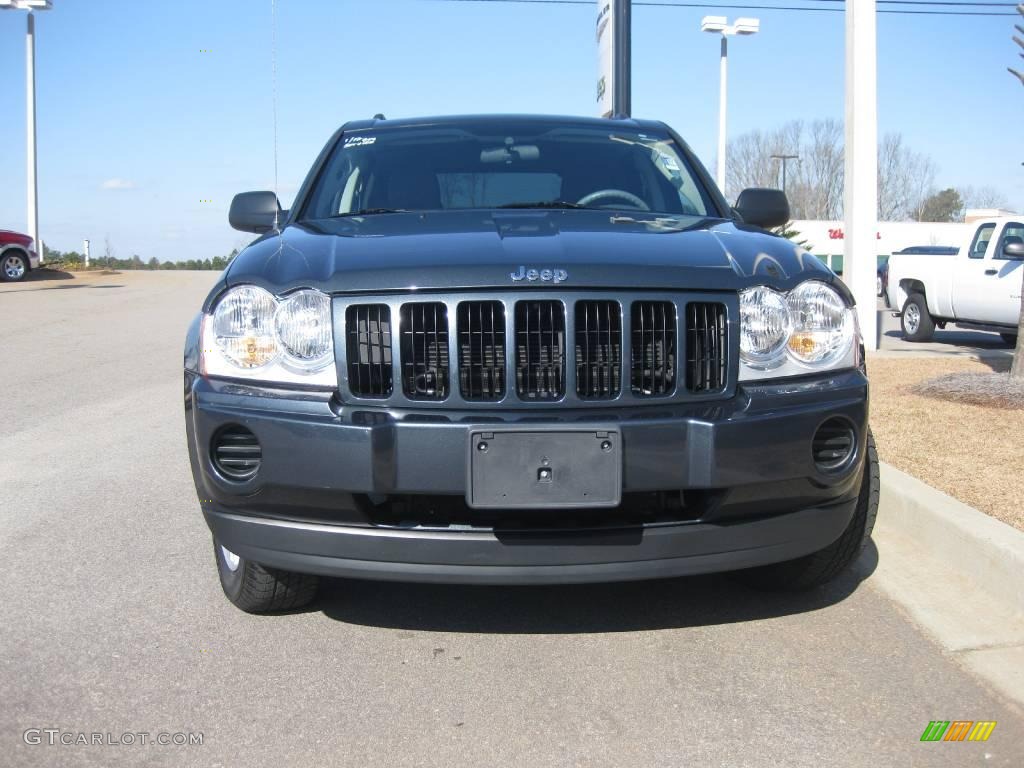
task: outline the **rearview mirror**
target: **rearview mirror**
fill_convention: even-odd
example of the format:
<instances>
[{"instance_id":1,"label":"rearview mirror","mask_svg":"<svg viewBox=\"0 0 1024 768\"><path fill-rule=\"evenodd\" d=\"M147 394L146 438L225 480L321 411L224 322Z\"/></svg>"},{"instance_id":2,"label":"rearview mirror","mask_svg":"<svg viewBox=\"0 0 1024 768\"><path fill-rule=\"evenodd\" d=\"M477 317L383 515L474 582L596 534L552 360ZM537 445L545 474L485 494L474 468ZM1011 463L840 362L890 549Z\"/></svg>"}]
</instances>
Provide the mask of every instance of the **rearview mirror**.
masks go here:
<instances>
[{"instance_id":1,"label":"rearview mirror","mask_svg":"<svg viewBox=\"0 0 1024 768\"><path fill-rule=\"evenodd\" d=\"M233 199L229 211L229 222L232 227L238 230L260 234L273 230L283 218L283 212L275 192L265 191L254 191L237 194Z\"/></svg>"},{"instance_id":2,"label":"rearview mirror","mask_svg":"<svg viewBox=\"0 0 1024 768\"><path fill-rule=\"evenodd\" d=\"M749 188L742 191L737 199L734 209L745 223L767 228L784 225L789 221L790 211L788 200L784 192L775 189L757 188Z\"/></svg>"},{"instance_id":3,"label":"rearview mirror","mask_svg":"<svg viewBox=\"0 0 1024 768\"><path fill-rule=\"evenodd\" d=\"M1024 260L1024 243L1018 242L1013 242L1005 244L1003 251L1004 258L1011 260Z\"/></svg>"}]
</instances>

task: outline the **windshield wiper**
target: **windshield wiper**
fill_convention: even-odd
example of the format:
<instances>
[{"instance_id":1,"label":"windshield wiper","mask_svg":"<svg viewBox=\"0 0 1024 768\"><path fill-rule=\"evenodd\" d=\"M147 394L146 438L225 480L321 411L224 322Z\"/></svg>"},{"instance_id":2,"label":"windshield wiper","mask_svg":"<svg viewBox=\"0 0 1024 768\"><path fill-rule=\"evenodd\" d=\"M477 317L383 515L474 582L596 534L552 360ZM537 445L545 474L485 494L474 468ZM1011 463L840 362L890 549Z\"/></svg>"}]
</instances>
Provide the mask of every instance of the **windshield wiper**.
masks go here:
<instances>
[{"instance_id":1,"label":"windshield wiper","mask_svg":"<svg viewBox=\"0 0 1024 768\"><path fill-rule=\"evenodd\" d=\"M500 208L543 208L566 209L584 209L589 207L576 203L559 200L552 200L548 201L526 202L517 202L509 203L498 206Z\"/></svg>"},{"instance_id":2,"label":"windshield wiper","mask_svg":"<svg viewBox=\"0 0 1024 768\"><path fill-rule=\"evenodd\" d=\"M404 212L409 212L408 209L403 209L379 207L377 208L367 208L345 213L337 214L329 218L351 217Z\"/></svg>"}]
</instances>

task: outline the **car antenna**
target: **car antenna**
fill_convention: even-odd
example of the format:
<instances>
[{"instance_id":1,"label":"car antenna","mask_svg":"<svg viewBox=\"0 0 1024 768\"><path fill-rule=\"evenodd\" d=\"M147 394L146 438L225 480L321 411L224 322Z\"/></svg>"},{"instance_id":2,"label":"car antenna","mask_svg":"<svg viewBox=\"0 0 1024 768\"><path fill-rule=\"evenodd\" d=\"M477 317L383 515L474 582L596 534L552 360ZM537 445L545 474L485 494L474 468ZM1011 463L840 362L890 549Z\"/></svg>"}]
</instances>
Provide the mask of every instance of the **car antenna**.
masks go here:
<instances>
[{"instance_id":1,"label":"car antenna","mask_svg":"<svg viewBox=\"0 0 1024 768\"><path fill-rule=\"evenodd\" d=\"M378 113L374 115L373 119L376 120L386 120L386 118L383 113Z\"/></svg>"}]
</instances>

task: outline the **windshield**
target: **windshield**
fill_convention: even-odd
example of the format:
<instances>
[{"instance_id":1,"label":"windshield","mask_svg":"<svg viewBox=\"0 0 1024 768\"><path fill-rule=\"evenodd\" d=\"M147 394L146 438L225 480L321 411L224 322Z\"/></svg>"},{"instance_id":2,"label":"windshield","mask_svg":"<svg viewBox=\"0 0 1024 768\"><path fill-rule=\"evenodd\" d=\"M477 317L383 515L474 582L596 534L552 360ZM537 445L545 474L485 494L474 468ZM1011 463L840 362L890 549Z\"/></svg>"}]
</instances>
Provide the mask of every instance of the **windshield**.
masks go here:
<instances>
[{"instance_id":1,"label":"windshield","mask_svg":"<svg viewBox=\"0 0 1024 768\"><path fill-rule=\"evenodd\" d=\"M402 211L460 210L486 208L585 208L695 216L718 215L706 191L690 167L681 148L670 136L593 126L572 126L520 121L504 126L493 121L446 126L380 127L345 133L316 181L300 218L312 219Z\"/></svg>"}]
</instances>

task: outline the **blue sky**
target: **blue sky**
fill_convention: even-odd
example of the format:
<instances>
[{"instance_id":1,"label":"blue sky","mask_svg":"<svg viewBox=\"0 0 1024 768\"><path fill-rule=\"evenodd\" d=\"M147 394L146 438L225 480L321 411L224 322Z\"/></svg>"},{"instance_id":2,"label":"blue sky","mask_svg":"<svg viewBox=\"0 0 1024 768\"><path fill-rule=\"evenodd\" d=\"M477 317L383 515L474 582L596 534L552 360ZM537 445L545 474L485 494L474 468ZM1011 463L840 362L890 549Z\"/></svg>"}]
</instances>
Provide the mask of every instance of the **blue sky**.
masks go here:
<instances>
[{"instance_id":1,"label":"blue sky","mask_svg":"<svg viewBox=\"0 0 1024 768\"><path fill-rule=\"evenodd\" d=\"M228 227L226 214L233 193L272 186L271 0L54 0L54 10L37 15L40 231L51 248L78 250L87 236L99 254L107 237L117 256L169 259L210 258L250 239ZM487 112L593 114L596 67L593 6L434 2L430 0L278 0L279 180L285 207L317 154L338 124L358 117ZM913 149L930 155L938 167L937 184L997 187L1016 210L1024 210L1024 89L1005 70L1018 59L1010 38L1014 19L879 15L879 132L901 131ZM843 118L844 14L761 11L762 32L730 46L729 136L791 119ZM634 115L664 119L680 131L710 167L717 126L718 41L698 30L705 9L635 7L633 27ZM0 163L0 227L25 230L24 12L0 12L0 67L5 118Z\"/></svg>"}]
</instances>

